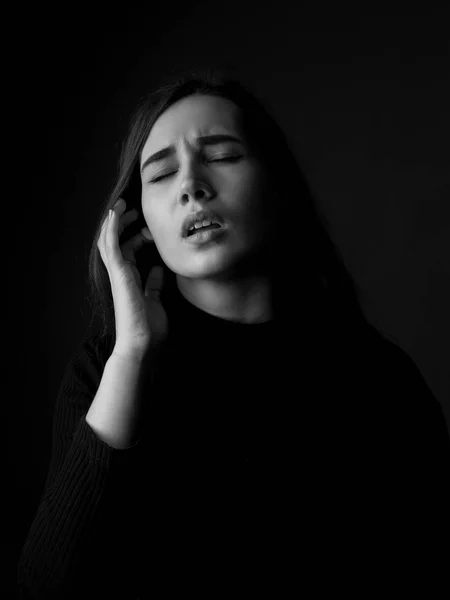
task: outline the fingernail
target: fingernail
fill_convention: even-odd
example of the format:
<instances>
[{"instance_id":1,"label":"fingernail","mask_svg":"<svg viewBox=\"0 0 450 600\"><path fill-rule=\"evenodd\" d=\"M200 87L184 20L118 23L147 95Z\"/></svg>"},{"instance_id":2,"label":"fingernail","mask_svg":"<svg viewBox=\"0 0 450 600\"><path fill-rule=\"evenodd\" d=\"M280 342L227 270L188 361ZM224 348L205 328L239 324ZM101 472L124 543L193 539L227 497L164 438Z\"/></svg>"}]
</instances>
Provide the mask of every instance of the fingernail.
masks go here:
<instances>
[{"instance_id":1,"label":"fingernail","mask_svg":"<svg viewBox=\"0 0 450 600\"><path fill-rule=\"evenodd\" d=\"M109 221L111 221L113 214L113 210L109 209Z\"/></svg>"}]
</instances>

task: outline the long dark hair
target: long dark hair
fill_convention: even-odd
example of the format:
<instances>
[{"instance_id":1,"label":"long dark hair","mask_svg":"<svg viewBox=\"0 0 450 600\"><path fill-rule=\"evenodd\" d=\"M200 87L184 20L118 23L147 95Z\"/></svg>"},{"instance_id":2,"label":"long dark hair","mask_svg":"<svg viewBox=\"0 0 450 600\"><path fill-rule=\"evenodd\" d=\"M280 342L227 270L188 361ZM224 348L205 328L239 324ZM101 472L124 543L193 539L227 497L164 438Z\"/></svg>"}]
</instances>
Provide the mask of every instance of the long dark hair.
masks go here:
<instances>
[{"instance_id":1,"label":"long dark hair","mask_svg":"<svg viewBox=\"0 0 450 600\"><path fill-rule=\"evenodd\" d=\"M141 204L141 183L139 169L142 149L156 120L168 108L183 97L195 94L204 94L222 97L231 101L240 108L247 141L253 146L269 175L272 189L276 191L276 200L274 225L277 231L277 258L273 266L275 289L282 290L281 295L275 294L275 314L296 315L302 314L310 321L310 312L316 312L316 322L322 321L325 313L347 330L366 326L367 322L361 308L364 298L363 293L347 269L341 253L334 242L328 220L313 197L305 176L296 159L286 136L274 118L250 89L224 68L200 68L183 71L168 78L155 90L143 97L131 119L128 132L122 146L116 179L106 200L101 208L89 257L89 276L90 298L93 316L100 315L103 324L102 337L108 333L114 335L114 310L109 278L97 246L101 225L109 210L121 196L127 200L127 209L137 208L141 216L132 234L144 226ZM161 264L165 270L167 290L171 289L175 281L174 274L165 266L153 244L151 250L145 245L145 257L137 257L137 265L144 283L152 262Z\"/></svg>"}]
</instances>

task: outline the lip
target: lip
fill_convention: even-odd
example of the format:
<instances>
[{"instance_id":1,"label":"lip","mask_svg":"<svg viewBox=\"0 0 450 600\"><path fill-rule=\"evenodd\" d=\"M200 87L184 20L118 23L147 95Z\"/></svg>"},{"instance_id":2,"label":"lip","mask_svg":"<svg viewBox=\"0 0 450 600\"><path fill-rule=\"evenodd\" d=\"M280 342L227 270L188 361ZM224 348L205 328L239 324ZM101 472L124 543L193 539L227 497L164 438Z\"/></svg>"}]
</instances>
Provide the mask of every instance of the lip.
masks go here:
<instances>
[{"instance_id":1,"label":"lip","mask_svg":"<svg viewBox=\"0 0 450 600\"><path fill-rule=\"evenodd\" d=\"M193 225L198 221L207 220L218 223L222 228L224 225L222 218L217 215L212 211L207 209L205 209L189 215L184 219L181 230L181 236L184 238L193 236L188 236L189 229Z\"/></svg>"},{"instance_id":2,"label":"lip","mask_svg":"<svg viewBox=\"0 0 450 600\"><path fill-rule=\"evenodd\" d=\"M184 238L185 241L194 245L201 245L209 242L218 238L224 234L225 227L221 226L220 228L212 229L205 231L200 231L189 236Z\"/></svg>"}]
</instances>

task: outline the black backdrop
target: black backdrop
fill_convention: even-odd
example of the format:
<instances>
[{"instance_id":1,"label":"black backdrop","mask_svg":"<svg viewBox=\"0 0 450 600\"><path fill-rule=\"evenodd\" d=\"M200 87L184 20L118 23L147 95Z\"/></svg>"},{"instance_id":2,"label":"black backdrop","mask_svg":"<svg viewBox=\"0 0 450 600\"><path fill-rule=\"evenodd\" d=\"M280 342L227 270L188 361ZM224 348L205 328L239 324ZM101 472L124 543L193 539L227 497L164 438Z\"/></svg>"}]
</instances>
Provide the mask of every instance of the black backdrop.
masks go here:
<instances>
[{"instance_id":1,"label":"black backdrop","mask_svg":"<svg viewBox=\"0 0 450 600\"><path fill-rule=\"evenodd\" d=\"M101 201L110 188L129 114L139 96L172 69L195 64L231 64L277 115L303 165L311 185L332 224L336 239L351 271L367 295L366 314L380 319L417 363L450 420L449 333L450 281L449 141L450 72L448 14L428 5L416 14L403 7L352 8L315 3L313 7L285 1L263 8L258 2L198 3L175 2L128 9L111 4L100 12L75 4L73 9L22 8L4 20L9 34L4 53L4 72L8 78L4 130L12 133L6 145L3 216L8 306L3 325L7 383L3 400L8 409L8 452L14 483L5 485L11 536L4 538L13 583L16 560L39 503L51 450L51 411L65 366L88 325L91 315L87 299L87 257Z\"/></svg>"}]
</instances>

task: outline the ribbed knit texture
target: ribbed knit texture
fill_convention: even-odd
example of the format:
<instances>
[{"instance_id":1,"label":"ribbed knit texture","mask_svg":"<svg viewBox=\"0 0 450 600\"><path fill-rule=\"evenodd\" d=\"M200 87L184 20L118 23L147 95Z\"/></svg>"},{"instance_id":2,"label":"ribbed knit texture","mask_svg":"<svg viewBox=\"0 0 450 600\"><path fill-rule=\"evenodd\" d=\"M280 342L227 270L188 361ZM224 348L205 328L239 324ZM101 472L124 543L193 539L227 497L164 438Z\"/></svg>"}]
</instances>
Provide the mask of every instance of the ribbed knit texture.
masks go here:
<instances>
[{"instance_id":1,"label":"ribbed knit texture","mask_svg":"<svg viewBox=\"0 0 450 600\"><path fill-rule=\"evenodd\" d=\"M273 588L278 597L285 597L283 587L316 569L331 578L332 565L353 584L368 569L383 579L395 565L396 573L408 545L423 553L420 540L426 540L428 555L444 539L450 472L450 442L443 413L413 361L399 348L369 331L362 344L328 343L313 351L303 339L283 358L285 350L272 322L250 325L225 321L199 311L178 295L170 309L171 332L164 361L147 391L149 406L140 440L132 449L116 450L99 440L84 419L99 386L105 363L112 350L111 340L92 335L81 344L66 368L54 409L52 456L44 491L18 563L18 579L22 598L163 598L182 593L213 599L228 591L233 596ZM385 534L390 538L381 551L376 549Z\"/></svg>"}]
</instances>

